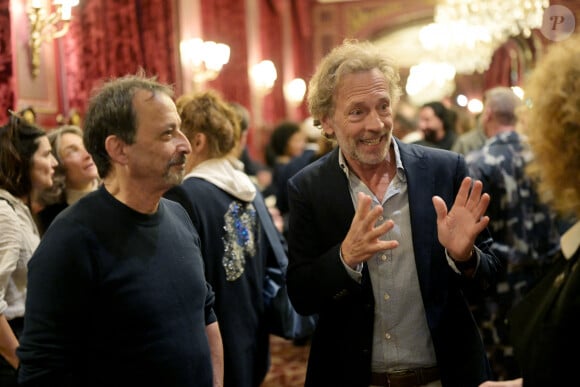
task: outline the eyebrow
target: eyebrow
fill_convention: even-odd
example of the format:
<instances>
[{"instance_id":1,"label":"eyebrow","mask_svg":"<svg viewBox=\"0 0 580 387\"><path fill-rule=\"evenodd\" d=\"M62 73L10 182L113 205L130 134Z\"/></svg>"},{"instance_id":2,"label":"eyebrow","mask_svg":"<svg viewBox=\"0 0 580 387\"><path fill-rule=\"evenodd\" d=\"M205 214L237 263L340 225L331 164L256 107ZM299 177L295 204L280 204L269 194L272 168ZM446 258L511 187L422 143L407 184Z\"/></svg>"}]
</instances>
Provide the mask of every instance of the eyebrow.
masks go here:
<instances>
[{"instance_id":1,"label":"eyebrow","mask_svg":"<svg viewBox=\"0 0 580 387\"><path fill-rule=\"evenodd\" d=\"M62 148L63 151L67 150L71 148L79 148L78 144L69 144Z\"/></svg>"}]
</instances>

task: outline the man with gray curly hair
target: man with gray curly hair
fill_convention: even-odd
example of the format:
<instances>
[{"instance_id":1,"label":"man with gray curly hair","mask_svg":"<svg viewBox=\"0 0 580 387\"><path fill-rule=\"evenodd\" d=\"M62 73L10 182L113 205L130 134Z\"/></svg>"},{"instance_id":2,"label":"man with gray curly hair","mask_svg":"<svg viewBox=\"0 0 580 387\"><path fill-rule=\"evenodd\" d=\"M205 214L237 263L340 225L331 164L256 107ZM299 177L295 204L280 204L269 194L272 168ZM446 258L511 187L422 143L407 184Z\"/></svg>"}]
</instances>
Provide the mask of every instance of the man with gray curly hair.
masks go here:
<instances>
[{"instance_id":1,"label":"man with gray curly hair","mask_svg":"<svg viewBox=\"0 0 580 387\"><path fill-rule=\"evenodd\" d=\"M393 110L401 94L397 69L383 51L368 42L346 41L322 60L310 82L308 101L310 112L327 137L336 139L338 147L297 173L289 182L289 265L287 281L290 298L299 314L318 314L319 319L312 341L305 386L450 386L473 387L489 377L490 369L478 330L463 294L465 284L487 286L497 269L495 257L489 250L488 219L484 214L490 199L482 190L481 182L471 182L463 156L448 151L400 142L392 136Z\"/></svg>"}]
</instances>

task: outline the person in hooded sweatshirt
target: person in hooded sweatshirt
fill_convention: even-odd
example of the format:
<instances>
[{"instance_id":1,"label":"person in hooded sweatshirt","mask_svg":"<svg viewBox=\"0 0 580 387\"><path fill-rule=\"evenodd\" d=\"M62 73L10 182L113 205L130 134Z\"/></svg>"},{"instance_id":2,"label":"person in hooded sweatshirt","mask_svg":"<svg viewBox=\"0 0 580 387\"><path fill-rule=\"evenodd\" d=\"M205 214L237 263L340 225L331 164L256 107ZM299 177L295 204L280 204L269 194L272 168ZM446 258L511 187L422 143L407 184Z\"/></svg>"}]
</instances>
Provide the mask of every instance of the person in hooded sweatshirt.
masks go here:
<instances>
[{"instance_id":1,"label":"person in hooded sweatshirt","mask_svg":"<svg viewBox=\"0 0 580 387\"><path fill-rule=\"evenodd\" d=\"M241 136L238 117L233 109L214 90L197 94L182 96L176 102L182 121L181 128L191 143L192 151L186 165L186 175L181 185L174 187L166 193L165 197L181 203L188 213L201 238L201 248L205 263L205 274L216 295L215 311L220 325L224 349L224 386L258 387L264 379L269 367L269 333L265 319L263 290L267 265L278 261L267 233L275 234L283 246L283 238L275 227L257 187L243 170L243 164L238 157L238 146ZM284 252L281 258L287 265L287 259Z\"/></svg>"}]
</instances>

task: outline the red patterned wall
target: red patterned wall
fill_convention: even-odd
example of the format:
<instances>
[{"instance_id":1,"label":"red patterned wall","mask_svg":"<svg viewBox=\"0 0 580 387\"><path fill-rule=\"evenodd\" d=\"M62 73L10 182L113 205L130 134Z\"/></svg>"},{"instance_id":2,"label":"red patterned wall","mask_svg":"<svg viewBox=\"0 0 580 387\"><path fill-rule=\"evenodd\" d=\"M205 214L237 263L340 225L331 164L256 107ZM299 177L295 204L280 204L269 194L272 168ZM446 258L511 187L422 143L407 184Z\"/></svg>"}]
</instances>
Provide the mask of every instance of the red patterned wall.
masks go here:
<instances>
[{"instance_id":1,"label":"red patterned wall","mask_svg":"<svg viewBox=\"0 0 580 387\"><path fill-rule=\"evenodd\" d=\"M14 109L14 90L12 82L13 71L12 70L13 62L12 55L11 42L10 15L9 0L0 0L0 124L4 124L8 118L8 109Z\"/></svg>"},{"instance_id":2,"label":"red patterned wall","mask_svg":"<svg viewBox=\"0 0 580 387\"><path fill-rule=\"evenodd\" d=\"M63 39L64 87L66 91L68 108L84 111L92 89L100 84L103 79L134 73L141 67L149 75L156 75L160 81L176 84L177 59L173 15L173 2L164 0L136 0L132 1L114 0L86 0L73 10L73 19L69 33Z\"/></svg>"}]
</instances>

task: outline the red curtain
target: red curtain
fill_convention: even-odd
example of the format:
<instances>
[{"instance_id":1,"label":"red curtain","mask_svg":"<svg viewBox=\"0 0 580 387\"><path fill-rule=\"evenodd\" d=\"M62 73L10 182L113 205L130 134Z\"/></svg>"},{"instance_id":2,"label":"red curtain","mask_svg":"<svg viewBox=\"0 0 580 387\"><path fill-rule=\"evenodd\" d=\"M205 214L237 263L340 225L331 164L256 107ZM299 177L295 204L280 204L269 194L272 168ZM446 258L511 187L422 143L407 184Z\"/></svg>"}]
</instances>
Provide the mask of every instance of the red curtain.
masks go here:
<instances>
[{"instance_id":1,"label":"red curtain","mask_svg":"<svg viewBox=\"0 0 580 387\"><path fill-rule=\"evenodd\" d=\"M11 43L10 13L9 0L0 0L0 125L4 124L8 119L8 109L14 109L14 103L13 74L12 69L13 65Z\"/></svg>"},{"instance_id":2,"label":"red curtain","mask_svg":"<svg viewBox=\"0 0 580 387\"><path fill-rule=\"evenodd\" d=\"M295 76L304 79L307 84L314 71L313 61L312 32L310 13L310 6L307 2L299 0L293 0L293 10L292 8L293 22L292 51L294 60L295 72ZM304 101L299 108L301 118L305 118L309 116L306 102Z\"/></svg>"},{"instance_id":3,"label":"red curtain","mask_svg":"<svg viewBox=\"0 0 580 387\"><path fill-rule=\"evenodd\" d=\"M248 64L246 30L246 9L244 1L218 0L202 1L201 13L203 39L228 44L231 50L229 63L224 66L218 78L208 83L209 87L220 91L224 99L237 102L246 107L250 107L250 89L248 77Z\"/></svg>"},{"instance_id":4,"label":"red curtain","mask_svg":"<svg viewBox=\"0 0 580 387\"><path fill-rule=\"evenodd\" d=\"M232 49L229 63L225 66L217 79L208 83L208 87L220 90L225 99L238 102L245 106L250 106L250 86L248 76L248 63L246 34L247 30L245 14L246 8L244 1L234 2L230 0L213 0L202 2L202 27L204 39L218 41L228 44ZM258 0L259 12L258 18L259 22L260 39L259 43L261 60L266 59L272 60L275 64L279 73L279 77L271 93L264 97L263 117L265 123L274 124L281 120L286 118L287 114L283 93L282 77L283 67L282 19L281 10L285 8L277 2L286 0ZM293 65L295 74L308 80L312 67L312 61L310 41L310 22L309 18L310 4L303 0L292 0L290 6L284 9L291 9L292 19L292 49L294 61Z\"/></svg>"},{"instance_id":5,"label":"red curtain","mask_svg":"<svg viewBox=\"0 0 580 387\"><path fill-rule=\"evenodd\" d=\"M65 90L65 105L82 113L85 109L92 89L100 84L102 80L137 72L141 68L150 76L155 75L160 81L172 84L177 84L177 70L176 41L173 15L174 2L164 0L86 0L73 10L73 19L69 33L65 36L63 44L63 86Z\"/></svg>"}]
</instances>

